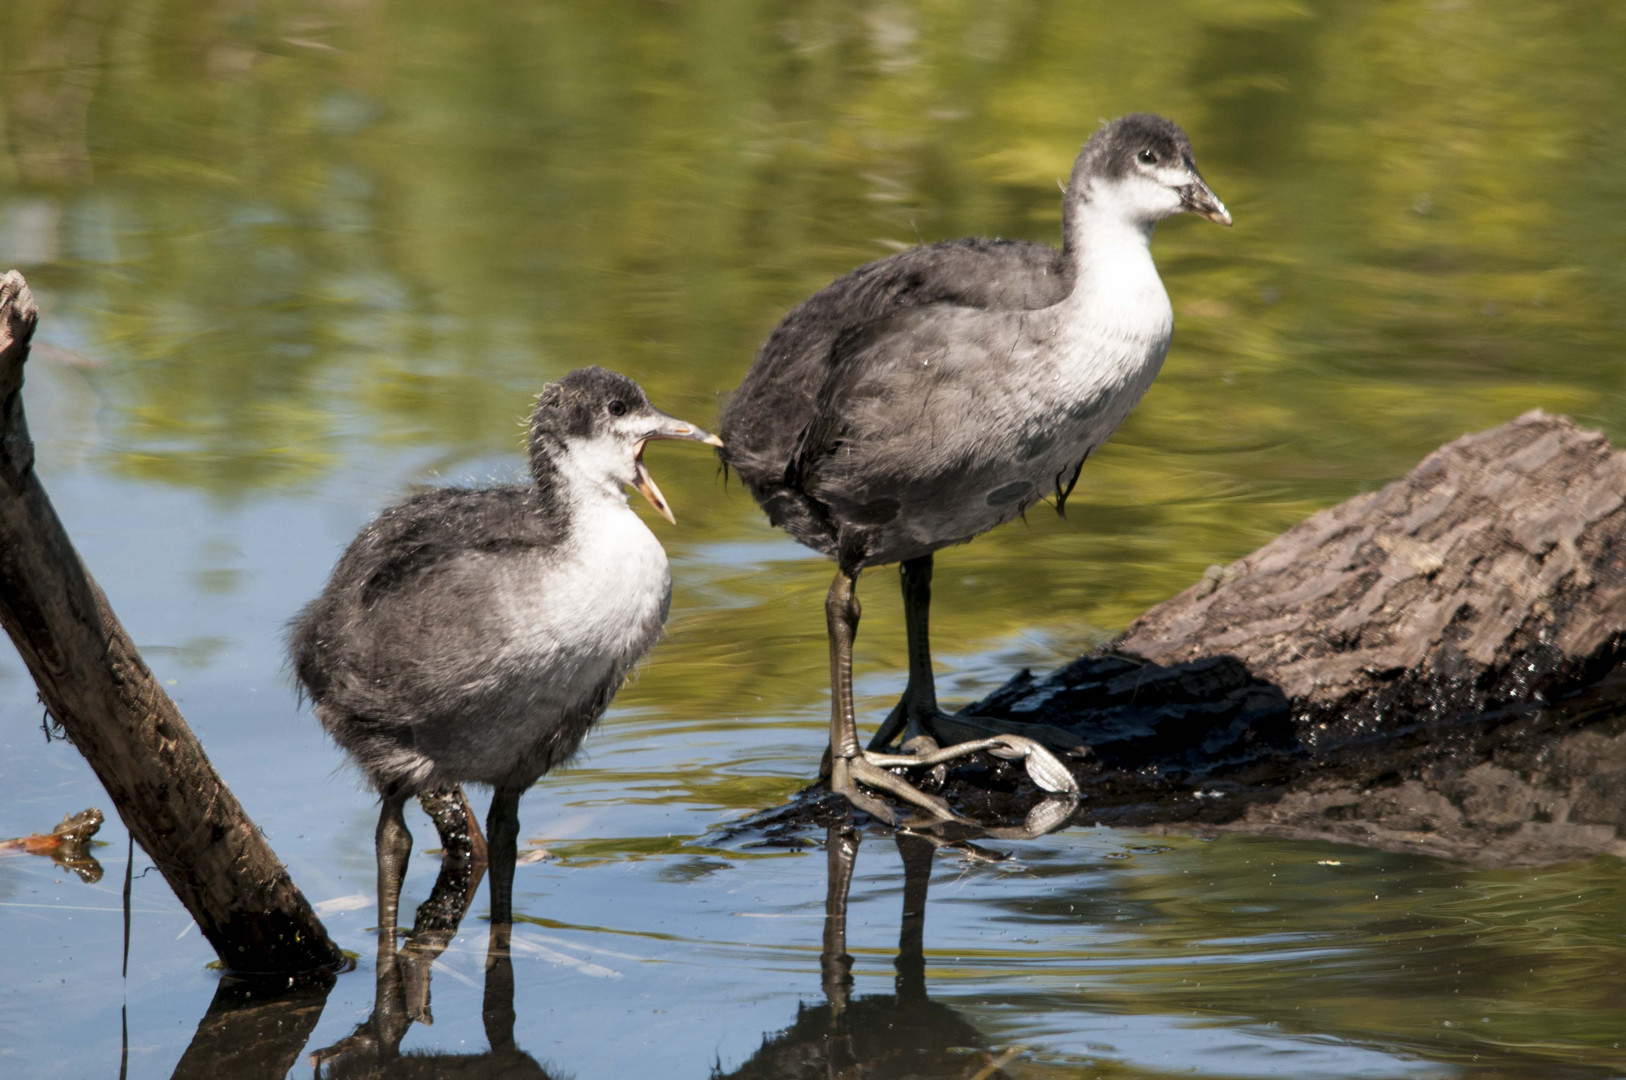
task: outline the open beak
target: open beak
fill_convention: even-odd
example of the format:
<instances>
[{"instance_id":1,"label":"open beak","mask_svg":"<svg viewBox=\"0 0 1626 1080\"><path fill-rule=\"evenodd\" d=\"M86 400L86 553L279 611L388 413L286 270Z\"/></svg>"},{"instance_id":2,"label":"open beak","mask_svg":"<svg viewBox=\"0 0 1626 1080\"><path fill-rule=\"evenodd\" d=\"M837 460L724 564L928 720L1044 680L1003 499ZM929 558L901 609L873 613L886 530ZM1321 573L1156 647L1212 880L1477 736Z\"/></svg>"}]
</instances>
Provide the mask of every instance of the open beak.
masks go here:
<instances>
[{"instance_id":1,"label":"open beak","mask_svg":"<svg viewBox=\"0 0 1626 1080\"><path fill-rule=\"evenodd\" d=\"M1183 209L1225 226L1232 226L1232 217L1224 205L1215 195L1193 167L1191 171L1192 182L1179 189Z\"/></svg>"},{"instance_id":2,"label":"open beak","mask_svg":"<svg viewBox=\"0 0 1626 1080\"><path fill-rule=\"evenodd\" d=\"M655 510L668 521L675 524L675 517L643 461L643 452L649 441L657 440L682 440L699 442L718 447L723 445L721 439L691 424L651 409L654 428L639 442L635 454L635 473L634 486L648 501Z\"/></svg>"}]
</instances>

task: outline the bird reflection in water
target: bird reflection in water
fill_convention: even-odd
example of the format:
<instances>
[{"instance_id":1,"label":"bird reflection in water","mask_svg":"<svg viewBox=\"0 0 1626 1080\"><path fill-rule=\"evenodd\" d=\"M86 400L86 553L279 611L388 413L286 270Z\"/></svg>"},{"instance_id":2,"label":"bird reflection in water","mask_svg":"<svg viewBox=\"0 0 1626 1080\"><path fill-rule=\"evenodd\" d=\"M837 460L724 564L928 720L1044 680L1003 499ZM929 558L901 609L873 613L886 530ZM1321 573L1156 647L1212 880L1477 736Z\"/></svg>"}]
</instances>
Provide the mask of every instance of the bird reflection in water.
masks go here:
<instances>
[{"instance_id":1,"label":"bird reflection in water","mask_svg":"<svg viewBox=\"0 0 1626 1080\"><path fill-rule=\"evenodd\" d=\"M380 926L378 935L374 1006L371 1015L344 1040L310 1055L319 1080L348 1080L352 1078L500 1078L548 1080L553 1075L515 1045L514 975L510 950L511 922L492 922L486 957L482 1015L489 1047L484 1053L460 1054L400 1050L400 1044L414 1022L431 1024L430 983L432 965L456 936L486 868L485 860L448 844L439 875L429 898L416 911L413 929L404 944L398 946L393 926ZM454 789L425 796L425 805L438 825L459 815L462 793ZM431 807L434 798L445 800L445 806Z\"/></svg>"},{"instance_id":2,"label":"bird reflection in water","mask_svg":"<svg viewBox=\"0 0 1626 1080\"><path fill-rule=\"evenodd\" d=\"M852 958L846 951L847 904L861 836L849 823L829 826L826 847L828 866L825 925L820 960L824 1004L800 1004L793 1025L765 1039L761 1048L737 1069L726 1073L715 1069L711 1080L828 1080L833 1077L873 1080L1009 1080L1003 1068L1024 1052L1024 1047L991 1048L982 1032L954 1007L929 999L925 980L924 933L926 902L934 852L946 842L928 834L900 830L894 834L904 869L903 903L894 993L853 996ZM1045 830L1041 823L1064 824L1076 802L1059 798L1051 813L1037 807L1026 828L987 831L982 834L1008 838L1032 837ZM983 857L991 854L964 841L954 846Z\"/></svg>"}]
</instances>

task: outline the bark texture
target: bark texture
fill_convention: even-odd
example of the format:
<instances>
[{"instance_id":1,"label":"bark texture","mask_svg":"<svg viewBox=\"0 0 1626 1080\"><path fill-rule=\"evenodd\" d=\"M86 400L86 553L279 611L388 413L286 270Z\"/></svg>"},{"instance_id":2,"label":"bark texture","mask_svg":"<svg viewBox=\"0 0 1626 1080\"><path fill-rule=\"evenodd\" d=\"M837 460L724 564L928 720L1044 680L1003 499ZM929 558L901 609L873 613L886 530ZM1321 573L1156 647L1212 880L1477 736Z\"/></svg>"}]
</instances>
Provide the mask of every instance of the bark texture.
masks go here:
<instances>
[{"instance_id":1,"label":"bark texture","mask_svg":"<svg viewBox=\"0 0 1626 1080\"><path fill-rule=\"evenodd\" d=\"M1091 820L1137 823L1188 820L1422 847L1458 857L1538 859L1603 850L1626 855L1626 764L1620 670L1626 655L1626 455L1562 417L1532 412L1493 430L1465 437L1437 450L1401 480L1317 514L1231 566L1211 568L1200 582L1137 619L1117 641L1039 681L1025 673L967 712L1065 727L1090 744L1094 755L1079 766ZM998 786L965 777L971 790Z\"/></svg>"},{"instance_id":2,"label":"bark texture","mask_svg":"<svg viewBox=\"0 0 1626 1080\"><path fill-rule=\"evenodd\" d=\"M43 702L93 768L134 837L152 859L229 969L245 973L294 973L339 967L344 959L268 845L210 763L172 700L161 690L76 553L35 474L21 395L24 365L38 312L22 277L14 272L0 278L0 619L36 681Z\"/></svg>"}]
</instances>

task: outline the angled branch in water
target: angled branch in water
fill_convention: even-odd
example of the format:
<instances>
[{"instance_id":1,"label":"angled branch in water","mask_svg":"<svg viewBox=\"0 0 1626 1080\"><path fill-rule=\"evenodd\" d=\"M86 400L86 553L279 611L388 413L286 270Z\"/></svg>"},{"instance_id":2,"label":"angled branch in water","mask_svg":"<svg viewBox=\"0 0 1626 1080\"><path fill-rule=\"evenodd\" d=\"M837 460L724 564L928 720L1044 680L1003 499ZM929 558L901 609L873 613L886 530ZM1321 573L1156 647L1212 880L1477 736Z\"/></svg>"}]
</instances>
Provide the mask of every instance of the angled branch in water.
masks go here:
<instances>
[{"instance_id":1,"label":"angled branch in water","mask_svg":"<svg viewBox=\"0 0 1626 1080\"><path fill-rule=\"evenodd\" d=\"M23 368L37 320L37 308L22 276L13 272L0 277L0 619L33 676L46 707L92 766L133 836L152 859L229 970L246 973L299 973L341 967L343 957L261 834L206 757L174 703L158 685L75 550L38 479L22 401Z\"/></svg>"}]
</instances>

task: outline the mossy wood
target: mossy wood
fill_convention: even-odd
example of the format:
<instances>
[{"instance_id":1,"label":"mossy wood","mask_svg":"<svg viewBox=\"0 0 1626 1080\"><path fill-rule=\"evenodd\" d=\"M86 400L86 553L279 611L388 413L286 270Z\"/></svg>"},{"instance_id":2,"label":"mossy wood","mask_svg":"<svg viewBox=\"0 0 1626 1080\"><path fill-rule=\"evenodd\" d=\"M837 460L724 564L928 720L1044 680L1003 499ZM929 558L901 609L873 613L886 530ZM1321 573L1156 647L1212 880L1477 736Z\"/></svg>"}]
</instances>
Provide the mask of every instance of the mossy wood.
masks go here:
<instances>
[{"instance_id":1,"label":"mossy wood","mask_svg":"<svg viewBox=\"0 0 1626 1080\"><path fill-rule=\"evenodd\" d=\"M343 959L312 909L209 761L172 700L158 685L71 544L35 472L21 395L24 366L38 311L22 277L14 271L0 278L0 619L36 681L42 701L98 775L131 833L152 859L228 968L236 972L290 974L338 967Z\"/></svg>"}]
</instances>

